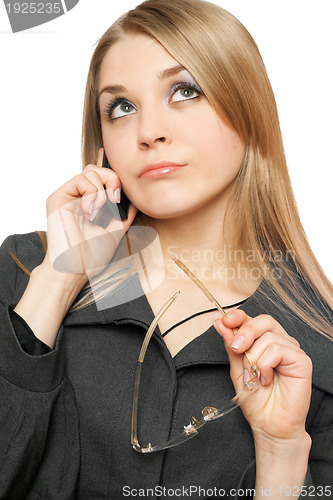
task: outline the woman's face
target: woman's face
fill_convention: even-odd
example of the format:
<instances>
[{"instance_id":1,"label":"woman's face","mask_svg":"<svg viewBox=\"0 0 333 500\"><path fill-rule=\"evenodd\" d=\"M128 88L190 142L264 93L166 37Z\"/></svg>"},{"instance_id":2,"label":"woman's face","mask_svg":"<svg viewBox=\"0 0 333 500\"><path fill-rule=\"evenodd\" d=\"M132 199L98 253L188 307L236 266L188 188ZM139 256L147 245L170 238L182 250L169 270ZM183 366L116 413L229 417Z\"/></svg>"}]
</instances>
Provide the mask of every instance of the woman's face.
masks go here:
<instances>
[{"instance_id":1,"label":"woman's face","mask_svg":"<svg viewBox=\"0 0 333 500\"><path fill-rule=\"evenodd\" d=\"M222 202L227 195L229 187L240 169L246 149L236 132L225 124L216 114L193 77L153 38L139 34L133 34L113 45L106 54L101 66L99 86L101 119L104 148L112 169L118 174L123 188L129 198L140 211L152 217L164 219L190 214L206 205Z\"/></svg>"}]
</instances>

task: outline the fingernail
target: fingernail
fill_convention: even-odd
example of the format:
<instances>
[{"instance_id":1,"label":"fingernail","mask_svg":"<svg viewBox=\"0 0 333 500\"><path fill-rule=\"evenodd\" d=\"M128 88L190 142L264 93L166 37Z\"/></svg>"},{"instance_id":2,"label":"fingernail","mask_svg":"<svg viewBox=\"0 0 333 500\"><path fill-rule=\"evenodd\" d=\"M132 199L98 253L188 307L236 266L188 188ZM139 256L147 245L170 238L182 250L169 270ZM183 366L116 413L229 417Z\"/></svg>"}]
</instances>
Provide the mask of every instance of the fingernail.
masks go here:
<instances>
[{"instance_id":1,"label":"fingernail","mask_svg":"<svg viewBox=\"0 0 333 500\"><path fill-rule=\"evenodd\" d=\"M243 344L245 339L244 336L237 336L239 337L235 338L231 346L231 347L235 349L239 349Z\"/></svg>"},{"instance_id":2,"label":"fingernail","mask_svg":"<svg viewBox=\"0 0 333 500\"><path fill-rule=\"evenodd\" d=\"M96 215L97 215L98 209L97 209L93 211L89 219L91 222L95 219Z\"/></svg>"},{"instance_id":3,"label":"fingernail","mask_svg":"<svg viewBox=\"0 0 333 500\"><path fill-rule=\"evenodd\" d=\"M237 313L233 312L228 312L227 314L226 312L226 317L230 319L235 319L237 317Z\"/></svg>"},{"instance_id":4,"label":"fingernail","mask_svg":"<svg viewBox=\"0 0 333 500\"><path fill-rule=\"evenodd\" d=\"M215 320L212 321L214 327L218 333L220 333L219 329L215 322Z\"/></svg>"},{"instance_id":5,"label":"fingernail","mask_svg":"<svg viewBox=\"0 0 333 500\"><path fill-rule=\"evenodd\" d=\"M261 384L264 385L265 385L266 382L264 377L262 375L260 379L261 380Z\"/></svg>"},{"instance_id":6,"label":"fingernail","mask_svg":"<svg viewBox=\"0 0 333 500\"><path fill-rule=\"evenodd\" d=\"M91 215L93 211L94 203L94 201L92 201L89 208L89 215Z\"/></svg>"},{"instance_id":7,"label":"fingernail","mask_svg":"<svg viewBox=\"0 0 333 500\"><path fill-rule=\"evenodd\" d=\"M250 378L251 378L250 374L247 369L244 369L243 376L243 383L244 385L249 382Z\"/></svg>"},{"instance_id":8,"label":"fingernail","mask_svg":"<svg viewBox=\"0 0 333 500\"><path fill-rule=\"evenodd\" d=\"M114 195L115 201L116 203L120 203L121 194L120 192L120 188L118 188L114 191Z\"/></svg>"}]
</instances>

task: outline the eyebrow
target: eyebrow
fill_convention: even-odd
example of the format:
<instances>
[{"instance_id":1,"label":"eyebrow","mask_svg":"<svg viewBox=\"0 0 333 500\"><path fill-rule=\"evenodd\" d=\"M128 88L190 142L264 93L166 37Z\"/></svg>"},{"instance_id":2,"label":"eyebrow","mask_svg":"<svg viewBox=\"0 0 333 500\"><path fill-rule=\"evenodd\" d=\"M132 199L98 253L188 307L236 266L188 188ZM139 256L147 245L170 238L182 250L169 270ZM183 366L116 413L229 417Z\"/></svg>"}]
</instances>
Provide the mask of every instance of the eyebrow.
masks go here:
<instances>
[{"instance_id":1,"label":"eyebrow","mask_svg":"<svg viewBox=\"0 0 333 500\"><path fill-rule=\"evenodd\" d=\"M184 70L186 70L186 68L179 64L161 71L158 76L159 80L163 81L164 80L168 79L175 75ZM120 92L126 92L127 90L124 86L117 84L113 85L110 85L103 87L101 91L99 93L99 97L100 97L102 93L107 92L107 93L116 94Z\"/></svg>"},{"instance_id":2,"label":"eyebrow","mask_svg":"<svg viewBox=\"0 0 333 500\"><path fill-rule=\"evenodd\" d=\"M186 69L186 68L179 64L164 70L159 73L158 78L162 81L171 77Z\"/></svg>"}]
</instances>

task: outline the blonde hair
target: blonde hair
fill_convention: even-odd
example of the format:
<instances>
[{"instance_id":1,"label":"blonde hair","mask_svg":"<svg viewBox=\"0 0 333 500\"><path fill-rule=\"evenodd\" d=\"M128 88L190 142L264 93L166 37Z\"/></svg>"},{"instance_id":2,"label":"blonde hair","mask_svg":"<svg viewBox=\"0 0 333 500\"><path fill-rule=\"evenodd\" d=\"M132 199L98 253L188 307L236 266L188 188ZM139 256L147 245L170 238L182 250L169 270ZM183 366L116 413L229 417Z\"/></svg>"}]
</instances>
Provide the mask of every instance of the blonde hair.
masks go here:
<instances>
[{"instance_id":1,"label":"blonde hair","mask_svg":"<svg viewBox=\"0 0 333 500\"><path fill-rule=\"evenodd\" d=\"M189 71L200 86L211 105L224 122L235 129L247 146L246 156L235 182L224 222L226 240L233 248L245 251L252 250L254 256L253 263L247 263L250 267L260 269L261 275L266 278L272 289L292 311L313 328L327 336L332 336L332 325L317 313L318 300L328 318L333 305L332 288L311 250L299 218L287 168L275 99L258 47L246 28L230 13L212 3L202 0L147 0L118 19L100 39L92 57L87 81L84 108L82 136L82 155L83 165L95 163L99 147L103 146L98 103L98 91L99 73L105 54L113 44L133 33L142 33L154 38L182 65ZM277 280L266 270L272 268L272 260L283 269L283 279ZM79 308L93 301L89 292L82 298ZM291 265L282 260L280 254L293 256ZM303 292L308 287L315 293L312 302L309 293ZM228 231L229 227L237 228L234 234ZM304 287L299 287L300 278L304 283Z\"/></svg>"}]
</instances>

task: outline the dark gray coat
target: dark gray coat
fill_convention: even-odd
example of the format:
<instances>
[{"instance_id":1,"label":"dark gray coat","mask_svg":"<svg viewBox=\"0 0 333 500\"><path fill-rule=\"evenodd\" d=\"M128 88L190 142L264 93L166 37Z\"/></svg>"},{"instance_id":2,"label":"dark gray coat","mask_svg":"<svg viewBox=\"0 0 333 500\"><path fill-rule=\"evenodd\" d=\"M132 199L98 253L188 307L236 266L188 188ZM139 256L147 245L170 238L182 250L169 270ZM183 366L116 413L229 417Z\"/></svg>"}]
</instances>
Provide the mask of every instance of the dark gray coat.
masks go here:
<instances>
[{"instance_id":1,"label":"dark gray coat","mask_svg":"<svg viewBox=\"0 0 333 500\"><path fill-rule=\"evenodd\" d=\"M30 356L23 351L13 329L7 307L18 302L29 280L8 255L9 242L22 262L31 269L41 262L44 254L38 236L32 233L8 238L0 251L0 499L81 500L131 498L135 496L146 498L219 498L224 493L234 497L238 488L239 498L251 498L252 494L243 490L255 488L255 456L251 430L239 409L224 417L206 425L197 436L180 446L165 451L142 455L131 449L130 436L134 375L137 359L144 336L154 315L144 295L128 303L98 310L95 304L66 316L58 335L55 350L41 356ZM179 433L193 415L199 417L203 406L223 407L234 393L229 374L229 361L221 338L212 326L172 358L158 330L154 334L144 362L139 405L139 437L141 442L157 444L173 433ZM270 314L297 340L312 359L314 367L312 400L306 427L313 440L306 485L309 498L331 498L333 479L333 343L313 331L291 313L283 310L275 298L271 303L272 293L263 282L257 291L240 307L249 315ZM127 286L141 286L135 279ZM325 488L322 496L319 487Z\"/></svg>"}]
</instances>

